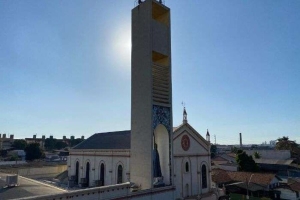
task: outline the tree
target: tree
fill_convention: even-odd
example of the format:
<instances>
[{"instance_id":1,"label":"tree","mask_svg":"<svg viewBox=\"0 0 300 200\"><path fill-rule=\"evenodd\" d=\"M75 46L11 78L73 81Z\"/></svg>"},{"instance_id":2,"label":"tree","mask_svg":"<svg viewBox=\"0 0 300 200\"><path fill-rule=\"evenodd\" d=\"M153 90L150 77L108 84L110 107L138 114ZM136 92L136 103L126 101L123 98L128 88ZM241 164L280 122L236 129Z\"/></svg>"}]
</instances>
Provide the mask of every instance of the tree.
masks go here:
<instances>
[{"instance_id":1,"label":"tree","mask_svg":"<svg viewBox=\"0 0 300 200\"><path fill-rule=\"evenodd\" d=\"M61 149L67 147L68 146L65 142L61 141L57 141L55 144L55 148L57 149Z\"/></svg>"},{"instance_id":2,"label":"tree","mask_svg":"<svg viewBox=\"0 0 300 200\"><path fill-rule=\"evenodd\" d=\"M42 152L40 148L40 145L37 143L32 143L26 146L28 147L25 148L26 156L26 160L32 160L41 158L42 154Z\"/></svg>"},{"instance_id":3,"label":"tree","mask_svg":"<svg viewBox=\"0 0 300 200\"><path fill-rule=\"evenodd\" d=\"M294 141L289 140L289 137L287 136L283 136L282 138L278 138L277 140L276 147L274 147L278 150L290 150L291 152L295 152L299 148L297 143Z\"/></svg>"},{"instance_id":4,"label":"tree","mask_svg":"<svg viewBox=\"0 0 300 200\"><path fill-rule=\"evenodd\" d=\"M237 153L236 160L239 166L239 170L241 171L254 172L258 171L259 169L257 165L253 159L252 156L248 156L243 150L238 150Z\"/></svg>"},{"instance_id":5,"label":"tree","mask_svg":"<svg viewBox=\"0 0 300 200\"><path fill-rule=\"evenodd\" d=\"M25 140L21 139L17 140L14 140L13 145L12 145L15 149L20 150L24 150L26 148L27 144L27 142Z\"/></svg>"},{"instance_id":6,"label":"tree","mask_svg":"<svg viewBox=\"0 0 300 200\"><path fill-rule=\"evenodd\" d=\"M56 149L55 148L55 147L57 140L53 138L48 138L46 139L45 140L45 144L44 145L45 149L50 150Z\"/></svg>"},{"instance_id":7,"label":"tree","mask_svg":"<svg viewBox=\"0 0 300 200\"><path fill-rule=\"evenodd\" d=\"M231 153L237 153L238 150L240 150L236 147L234 147L231 149Z\"/></svg>"},{"instance_id":8,"label":"tree","mask_svg":"<svg viewBox=\"0 0 300 200\"><path fill-rule=\"evenodd\" d=\"M81 139L82 138L76 138L78 139L71 140L71 147L75 146L85 140Z\"/></svg>"},{"instance_id":9,"label":"tree","mask_svg":"<svg viewBox=\"0 0 300 200\"><path fill-rule=\"evenodd\" d=\"M259 152L256 151L254 154L254 158L257 159L261 158L261 154L260 156Z\"/></svg>"},{"instance_id":10,"label":"tree","mask_svg":"<svg viewBox=\"0 0 300 200\"><path fill-rule=\"evenodd\" d=\"M217 149L216 145L213 145L212 143L211 147L210 152L211 150L211 158L214 158L216 155Z\"/></svg>"}]
</instances>

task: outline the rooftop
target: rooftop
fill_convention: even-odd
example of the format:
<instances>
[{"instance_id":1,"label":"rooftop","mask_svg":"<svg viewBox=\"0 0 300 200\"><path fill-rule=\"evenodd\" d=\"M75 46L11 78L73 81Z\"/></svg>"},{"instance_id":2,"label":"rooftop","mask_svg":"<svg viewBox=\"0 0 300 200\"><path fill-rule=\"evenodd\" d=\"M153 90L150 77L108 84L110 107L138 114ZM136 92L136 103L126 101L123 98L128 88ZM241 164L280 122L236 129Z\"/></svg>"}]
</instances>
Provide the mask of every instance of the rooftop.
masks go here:
<instances>
[{"instance_id":1,"label":"rooftop","mask_svg":"<svg viewBox=\"0 0 300 200\"><path fill-rule=\"evenodd\" d=\"M251 182L256 184L265 186L269 185L274 178L278 178L279 179L275 174L267 173L262 173L242 172L237 172L227 171L218 169L214 169L212 175L212 180L217 183L239 182L245 182L250 180ZM251 177L251 181L250 179Z\"/></svg>"},{"instance_id":2,"label":"rooftop","mask_svg":"<svg viewBox=\"0 0 300 200\"><path fill-rule=\"evenodd\" d=\"M97 133L72 148L74 149L130 149L131 144L130 146L131 133L129 129L125 131L108 132L102 133Z\"/></svg>"}]
</instances>

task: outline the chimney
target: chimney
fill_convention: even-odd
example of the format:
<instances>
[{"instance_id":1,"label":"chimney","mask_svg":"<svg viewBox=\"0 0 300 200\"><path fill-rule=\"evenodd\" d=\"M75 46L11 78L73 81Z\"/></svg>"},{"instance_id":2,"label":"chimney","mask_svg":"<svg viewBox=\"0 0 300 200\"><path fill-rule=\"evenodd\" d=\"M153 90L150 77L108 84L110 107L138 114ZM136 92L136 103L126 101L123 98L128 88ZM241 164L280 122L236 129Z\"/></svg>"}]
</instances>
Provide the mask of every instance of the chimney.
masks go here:
<instances>
[{"instance_id":1,"label":"chimney","mask_svg":"<svg viewBox=\"0 0 300 200\"><path fill-rule=\"evenodd\" d=\"M71 136L71 140L74 140L76 138L73 136Z\"/></svg>"},{"instance_id":2,"label":"chimney","mask_svg":"<svg viewBox=\"0 0 300 200\"><path fill-rule=\"evenodd\" d=\"M42 135L42 139L44 142L45 138L45 135Z\"/></svg>"},{"instance_id":3,"label":"chimney","mask_svg":"<svg viewBox=\"0 0 300 200\"><path fill-rule=\"evenodd\" d=\"M14 139L14 135L12 133L10 136L10 140L13 140Z\"/></svg>"},{"instance_id":4,"label":"chimney","mask_svg":"<svg viewBox=\"0 0 300 200\"><path fill-rule=\"evenodd\" d=\"M84 136L81 136L81 139L84 140Z\"/></svg>"},{"instance_id":5,"label":"chimney","mask_svg":"<svg viewBox=\"0 0 300 200\"><path fill-rule=\"evenodd\" d=\"M63 140L66 140L66 136L63 136Z\"/></svg>"},{"instance_id":6,"label":"chimney","mask_svg":"<svg viewBox=\"0 0 300 200\"><path fill-rule=\"evenodd\" d=\"M4 132L3 137L4 140L6 138L6 134Z\"/></svg>"},{"instance_id":7,"label":"chimney","mask_svg":"<svg viewBox=\"0 0 300 200\"><path fill-rule=\"evenodd\" d=\"M50 139L53 139L53 136L51 134Z\"/></svg>"},{"instance_id":8,"label":"chimney","mask_svg":"<svg viewBox=\"0 0 300 200\"><path fill-rule=\"evenodd\" d=\"M33 139L36 139L36 135L33 135Z\"/></svg>"},{"instance_id":9,"label":"chimney","mask_svg":"<svg viewBox=\"0 0 300 200\"><path fill-rule=\"evenodd\" d=\"M240 148L242 148L242 133L239 133L240 143Z\"/></svg>"}]
</instances>

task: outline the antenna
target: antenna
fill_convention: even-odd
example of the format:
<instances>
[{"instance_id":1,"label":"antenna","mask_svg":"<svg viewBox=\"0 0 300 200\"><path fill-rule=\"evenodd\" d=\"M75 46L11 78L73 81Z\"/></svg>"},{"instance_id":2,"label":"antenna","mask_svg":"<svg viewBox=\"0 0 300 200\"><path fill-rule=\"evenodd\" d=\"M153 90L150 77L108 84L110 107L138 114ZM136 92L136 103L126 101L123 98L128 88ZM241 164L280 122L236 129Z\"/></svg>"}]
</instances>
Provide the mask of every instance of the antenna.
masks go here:
<instances>
[{"instance_id":1,"label":"antenna","mask_svg":"<svg viewBox=\"0 0 300 200\"><path fill-rule=\"evenodd\" d=\"M216 135L214 135L215 144L216 146Z\"/></svg>"},{"instance_id":2,"label":"antenna","mask_svg":"<svg viewBox=\"0 0 300 200\"><path fill-rule=\"evenodd\" d=\"M185 106L185 102L182 101L181 103L184 108Z\"/></svg>"}]
</instances>

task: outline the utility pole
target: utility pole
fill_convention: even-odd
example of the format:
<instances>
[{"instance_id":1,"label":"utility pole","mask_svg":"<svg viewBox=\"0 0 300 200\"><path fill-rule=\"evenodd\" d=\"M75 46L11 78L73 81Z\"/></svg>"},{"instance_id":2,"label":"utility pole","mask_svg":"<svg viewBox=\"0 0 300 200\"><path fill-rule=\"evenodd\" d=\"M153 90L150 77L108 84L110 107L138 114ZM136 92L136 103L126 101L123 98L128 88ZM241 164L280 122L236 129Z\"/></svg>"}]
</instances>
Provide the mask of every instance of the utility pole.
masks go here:
<instances>
[{"instance_id":1,"label":"utility pole","mask_svg":"<svg viewBox=\"0 0 300 200\"><path fill-rule=\"evenodd\" d=\"M216 135L214 135L215 144L216 146Z\"/></svg>"}]
</instances>

